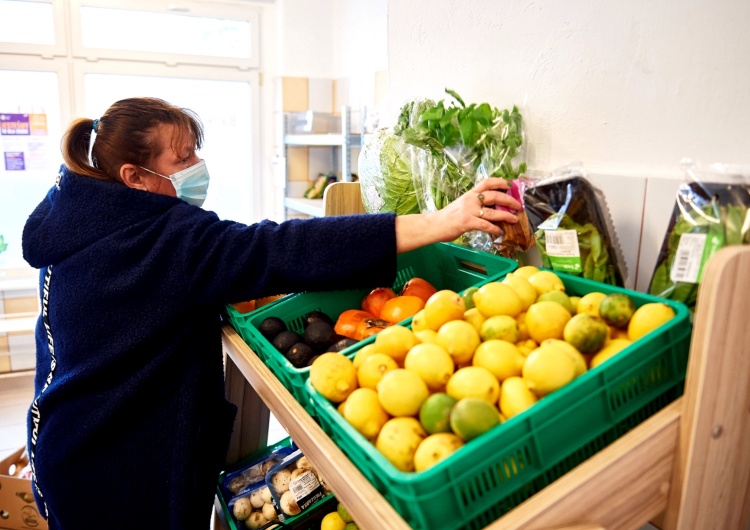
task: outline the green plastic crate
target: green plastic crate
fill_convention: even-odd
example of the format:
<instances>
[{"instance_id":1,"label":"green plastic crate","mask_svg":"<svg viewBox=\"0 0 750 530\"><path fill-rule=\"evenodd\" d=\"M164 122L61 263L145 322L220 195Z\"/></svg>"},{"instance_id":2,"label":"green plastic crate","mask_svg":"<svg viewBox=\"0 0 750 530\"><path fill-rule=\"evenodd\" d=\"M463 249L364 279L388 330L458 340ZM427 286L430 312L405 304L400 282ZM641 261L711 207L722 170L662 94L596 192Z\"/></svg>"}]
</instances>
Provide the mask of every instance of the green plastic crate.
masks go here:
<instances>
[{"instance_id":1,"label":"green plastic crate","mask_svg":"<svg viewBox=\"0 0 750 530\"><path fill-rule=\"evenodd\" d=\"M259 333L258 326L266 317L275 316L283 320L288 328L301 334L304 330L303 321L306 314L314 310L323 311L335 321L342 312L349 309L359 309L363 299L371 289L319 292L305 292L282 299L276 303L242 315L228 306L228 315L233 326L244 340L259 356L290 393L312 414L309 398L304 386L309 374L309 367L296 368ZM510 259L448 243L437 243L398 255L396 279L392 287L397 293L410 278L419 277L425 279L438 289L450 289L458 292L500 278L517 267L517 263ZM356 349L355 345L341 352L345 354ZM374 340L372 336L359 344Z\"/></svg>"},{"instance_id":2,"label":"green plastic crate","mask_svg":"<svg viewBox=\"0 0 750 530\"><path fill-rule=\"evenodd\" d=\"M226 475L232 471L241 469L253 462L279 448L295 448L291 438L287 438L267 447L262 449L241 460L228 471L222 471L219 476L216 494L227 524L230 530L244 530L246 525L237 523L228 506L229 499L229 493L224 489L223 484ZM285 528L297 530L319 530L321 519L328 513L336 510L337 502L336 498L330 494L296 516L288 517L284 522L276 521L277 528ZM268 527L274 526L269 523Z\"/></svg>"},{"instance_id":3,"label":"green plastic crate","mask_svg":"<svg viewBox=\"0 0 750 530\"><path fill-rule=\"evenodd\" d=\"M532 407L465 445L443 461L420 473L406 473L398 470L339 414L333 405L306 382L316 416L323 429L413 528L419 530L472 530L482 528L525 500L618 438L682 394L689 350L691 331L688 309L682 304L625 289L559 273L569 294L582 295L595 291L607 293L623 292L629 295L637 306L652 302L664 302L675 310L675 317L608 360L537 403Z\"/></svg>"}]
</instances>

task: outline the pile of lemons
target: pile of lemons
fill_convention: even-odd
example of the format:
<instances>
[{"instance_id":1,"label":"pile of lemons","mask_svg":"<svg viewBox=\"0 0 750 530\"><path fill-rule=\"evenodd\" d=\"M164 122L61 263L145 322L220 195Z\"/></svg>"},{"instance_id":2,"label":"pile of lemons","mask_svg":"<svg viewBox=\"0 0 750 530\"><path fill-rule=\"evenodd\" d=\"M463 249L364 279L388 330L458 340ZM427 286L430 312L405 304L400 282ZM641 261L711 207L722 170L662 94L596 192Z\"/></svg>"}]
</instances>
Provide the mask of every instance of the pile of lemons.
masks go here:
<instances>
[{"instance_id":1,"label":"pile of lemons","mask_svg":"<svg viewBox=\"0 0 750 530\"><path fill-rule=\"evenodd\" d=\"M591 292L580 297L568 294L561 279L552 272L527 265L499 280L458 293L441 289L428 299L423 309L415 314L410 328L396 325L382 330L371 343L362 347L352 360L337 353L325 353L316 359L310 369L311 386L332 402L347 421L376 447L398 470L410 472L428 469L474 438L534 405L538 400L570 383L588 370L604 362L636 340L674 317L672 308L662 303L647 303L636 309L628 294Z\"/></svg>"}]
</instances>

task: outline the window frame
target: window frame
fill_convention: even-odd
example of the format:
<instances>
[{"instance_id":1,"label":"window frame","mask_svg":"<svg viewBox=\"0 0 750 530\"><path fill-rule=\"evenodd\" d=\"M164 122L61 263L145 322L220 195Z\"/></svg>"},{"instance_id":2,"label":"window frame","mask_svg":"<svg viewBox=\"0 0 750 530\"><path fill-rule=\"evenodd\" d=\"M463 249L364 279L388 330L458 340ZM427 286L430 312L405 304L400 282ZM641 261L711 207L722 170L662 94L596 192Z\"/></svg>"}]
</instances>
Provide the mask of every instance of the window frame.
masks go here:
<instances>
[{"instance_id":1,"label":"window frame","mask_svg":"<svg viewBox=\"0 0 750 530\"><path fill-rule=\"evenodd\" d=\"M65 21L67 20L66 9L66 2L63 0L22 0L29 3L51 4L53 8L53 15L54 19L53 23L55 44L51 45L43 44L17 43L9 42L0 42L0 54L11 54L36 55L47 58L67 56L68 44L67 33L65 30Z\"/></svg>"},{"instance_id":2,"label":"window frame","mask_svg":"<svg viewBox=\"0 0 750 530\"><path fill-rule=\"evenodd\" d=\"M260 16L261 10L257 7L243 3L225 2L217 1L213 2L182 0L177 3L170 3L162 1L136 0L70 0L70 15L71 53L73 57L93 61L108 59L149 62L171 66L180 65L196 65L234 67L240 70L260 69ZM186 16L211 17L246 21L250 23L251 39L250 46L251 56L245 59L233 57L219 57L199 55L166 53L159 52L160 59L155 61L153 53L135 50L121 50L102 48L87 48L82 45L82 26L81 7L91 7L117 9L132 11L146 11L164 14L177 14ZM238 17L238 13L242 13L243 17Z\"/></svg>"}]
</instances>

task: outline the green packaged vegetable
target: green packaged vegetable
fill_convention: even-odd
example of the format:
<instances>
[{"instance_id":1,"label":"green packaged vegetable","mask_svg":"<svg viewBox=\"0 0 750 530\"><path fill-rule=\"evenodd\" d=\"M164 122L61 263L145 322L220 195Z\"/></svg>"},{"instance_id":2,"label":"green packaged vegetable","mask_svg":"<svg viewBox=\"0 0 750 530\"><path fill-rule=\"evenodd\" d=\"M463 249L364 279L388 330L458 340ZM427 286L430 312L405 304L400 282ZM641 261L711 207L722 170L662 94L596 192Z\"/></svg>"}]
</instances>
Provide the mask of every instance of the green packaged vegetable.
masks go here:
<instances>
[{"instance_id":1,"label":"green packaged vegetable","mask_svg":"<svg viewBox=\"0 0 750 530\"><path fill-rule=\"evenodd\" d=\"M750 244L750 167L720 164L704 167L685 159L682 163L686 178L676 193L675 203L667 232L663 241L649 288L651 294L681 302L694 309L706 264L711 256L726 245Z\"/></svg>"},{"instance_id":2,"label":"green packaged vegetable","mask_svg":"<svg viewBox=\"0 0 750 530\"><path fill-rule=\"evenodd\" d=\"M604 283L623 286L627 276L627 270L603 193L589 182L579 168L571 167L559 171L550 176L532 180L524 195L525 205L544 267Z\"/></svg>"}]
</instances>

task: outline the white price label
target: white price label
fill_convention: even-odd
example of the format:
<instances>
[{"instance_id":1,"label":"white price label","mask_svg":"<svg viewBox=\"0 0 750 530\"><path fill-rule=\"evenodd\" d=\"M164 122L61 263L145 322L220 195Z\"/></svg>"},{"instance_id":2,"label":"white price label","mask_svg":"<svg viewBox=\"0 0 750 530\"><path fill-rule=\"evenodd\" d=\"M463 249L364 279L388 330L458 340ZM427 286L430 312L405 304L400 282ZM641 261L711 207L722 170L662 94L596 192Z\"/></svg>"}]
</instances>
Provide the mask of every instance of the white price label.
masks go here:
<instances>
[{"instance_id":1,"label":"white price label","mask_svg":"<svg viewBox=\"0 0 750 530\"><path fill-rule=\"evenodd\" d=\"M670 279L675 282L696 283L700 272L703 254L706 241L706 234L698 234L686 233L681 235L678 246L670 273Z\"/></svg>"},{"instance_id":2,"label":"white price label","mask_svg":"<svg viewBox=\"0 0 750 530\"><path fill-rule=\"evenodd\" d=\"M580 253L576 230L545 230L545 235L546 251L549 256L558 257L580 257Z\"/></svg>"}]
</instances>

